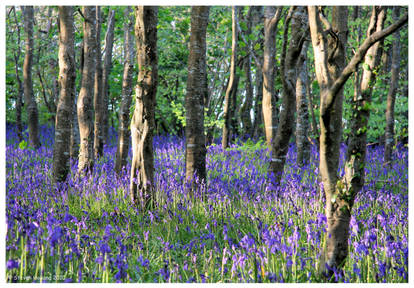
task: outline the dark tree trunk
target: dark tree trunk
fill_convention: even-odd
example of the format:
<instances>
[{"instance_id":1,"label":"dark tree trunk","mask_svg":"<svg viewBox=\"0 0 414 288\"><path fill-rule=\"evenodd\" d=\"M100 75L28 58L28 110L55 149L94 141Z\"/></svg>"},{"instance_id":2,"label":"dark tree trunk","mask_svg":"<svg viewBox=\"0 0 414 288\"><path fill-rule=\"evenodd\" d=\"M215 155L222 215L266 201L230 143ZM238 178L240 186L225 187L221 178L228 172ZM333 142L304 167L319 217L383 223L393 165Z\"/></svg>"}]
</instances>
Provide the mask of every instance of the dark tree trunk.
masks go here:
<instances>
[{"instance_id":1,"label":"dark tree trunk","mask_svg":"<svg viewBox=\"0 0 414 288\"><path fill-rule=\"evenodd\" d=\"M207 86L206 61L206 33L209 15L209 6L193 6L191 16L191 30L188 66L187 91L185 102L186 116L186 125L185 129L186 143L186 179L189 181L194 181L194 175L198 178L199 183L206 182L206 141L204 133L204 100L207 96L208 91Z\"/></svg>"},{"instance_id":2,"label":"dark tree trunk","mask_svg":"<svg viewBox=\"0 0 414 288\"><path fill-rule=\"evenodd\" d=\"M103 120L104 122L103 99L104 97L102 91L102 71L101 38L101 25L102 19L101 14L101 10L100 6L96 6L96 52L96 66L94 82L94 113L95 117L94 126L94 157L97 158L101 157L103 154L103 145L104 141L103 134Z\"/></svg>"},{"instance_id":3,"label":"dark tree trunk","mask_svg":"<svg viewBox=\"0 0 414 288\"><path fill-rule=\"evenodd\" d=\"M398 88L399 75L400 65L400 52L401 48L400 39L400 34L398 30L393 34L394 38L392 48L392 56L391 75L391 79L390 86L387 97L386 119L385 140L385 149L384 162L390 165L392 160L392 152L395 141L394 138L394 112L395 100ZM396 5L393 9L393 19L395 22L399 18L400 12L400 7Z\"/></svg>"},{"instance_id":4,"label":"dark tree trunk","mask_svg":"<svg viewBox=\"0 0 414 288\"><path fill-rule=\"evenodd\" d=\"M278 98L274 87L276 71L276 65L275 61L276 53L276 43L277 25L280 19L282 7L274 8L276 7L265 7L264 34L264 49L263 74L263 97L262 104L265 135L266 135L266 142L269 148L271 148L273 139L276 135L277 130L278 112L276 105Z\"/></svg>"},{"instance_id":5,"label":"dark tree trunk","mask_svg":"<svg viewBox=\"0 0 414 288\"><path fill-rule=\"evenodd\" d=\"M130 121L130 108L132 100L133 78L134 72L133 70L134 66L134 50L133 27L134 24L132 16L132 10L130 6L125 9L124 38L124 52L125 58L123 74L122 91L122 100L119 115L118 138L115 167L116 172L120 173L126 164L126 160L128 155L130 138L130 131L129 127Z\"/></svg>"},{"instance_id":6,"label":"dark tree trunk","mask_svg":"<svg viewBox=\"0 0 414 288\"><path fill-rule=\"evenodd\" d=\"M228 86L226 92L224 102L225 100L223 114L224 122L222 140L222 148L224 149L228 148L229 145L232 138L232 133L236 127L232 127L232 124L234 124L233 118L236 111L233 111L234 105L232 105L232 100L234 97L235 91L233 91L237 89L237 77L236 73L237 57L237 50L238 34L237 19L238 15L239 7L233 5L232 12L232 52L231 59L230 76Z\"/></svg>"},{"instance_id":7,"label":"dark tree trunk","mask_svg":"<svg viewBox=\"0 0 414 288\"><path fill-rule=\"evenodd\" d=\"M158 7L144 6L137 6L135 13L136 17L135 32L137 47L137 57L139 70L136 94L136 100L135 109L131 124L132 147L133 155L131 170L130 193L132 203L139 204L142 210L146 210L148 208L155 207L154 182L153 132L155 127L154 110L156 95L158 76L157 63L158 63L157 50L157 35Z\"/></svg>"},{"instance_id":8,"label":"dark tree trunk","mask_svg":"<svg viewBox=\"0 0 414 288\"><path fill-rule=\"evenodd\" d=\"M276 185L280 182L283 171L290 140L295 122L294 115L296 107L296 95L297 63L300 55L307 31L302 23L306 23L305 8L300 6L295 9L291 8L285 20L283 48L281 58L281 76L283 88L283 100L279 123L277 130L276 136L272 144L272 156L270 166L276 178ZM291 18L292 20L292 29L288 52L286 53L288 34L288 29Z\"/></svg>"},{"instance_id":9,"label":"dark tree trunk","mask_svg":"<svg viewBox=\"0 0 414 288\"><path fill-rule=\"evenodd\" d=\"M85 17L83 25L84 39L84 45L83 49L84 61L82 72L82 81L77 103L77 109L80 137L80 146L78 168L78 172L82 174L93 169L94 161L94 154L93 145L94 141L93 106L94 78L96 66L96 55L97 51L96 42L96 7L92 6L83 6L83 16Z\"/></svg>"},{"instance_id":10,"label":"dark tree trunk","mask_svg":"<svg viewBox=\"0 0 414 288\"><path fill-rule=\"evenodd\" d=\"M59 23L60 27L59 40L59 63L60 95L56 112L55 133L55 138L53 150L53 177L55 182L60 182L65 180L70 170L70 142L73 101L75 93L76 67L75 61L74 38L74 19L73 14L74 10L72 6L59 6Z\"/></svg>"},{"instance_id":11,"label":"dark tree trunk","mask_svg":"<svg viewBox=\"0 0 414 288\"><path fill-rule=\"evenodd\" d=\"M307 87L309 86L308 79L307 57L308 45L309 42L306 41L303 45L302 51L300 57L298 61L298 70L296 84L296 103L297 101L296 110L297 115L296 134L297 164L301 167L307 163L309 163L310 155L310 143L308 139L309 127L309 115L308 106Z\"/></svg>"},{"instance_id":12,"label":"dark tree trunk","mask_svg":"<svg viewBox=\"0 0 414 288\"><path fill-rule=\"evenodd\" d=\"M33 52L34 46L33 35L33 31L34 15L33 6L28 6L22 7L24 19L24 25L26 36L26 53L23 66L23 76L24 92L25 102L27 114L29 133L29 145L36 148L40 147L39 134L39 128L38 111L36 102L33 91L32 74Z\"/></svg>"},{"instance_id":13,"label":"dark tree trunk","mask_svg":"<svg viewBox=\"0 0 414 288\"><path fill-rule=\"evenodd\" d=\"M105 53L104 58L102 78L102 91L103 99L102 103L103 113L103 143L106 144L108 140L109 118L110 116L108 111L109 95L109 78L112 67L112 53L114 40L115 10L110 9L108 19L106 36L105 37L105 45L104 49Z\"/></svg>"}]
</instances>

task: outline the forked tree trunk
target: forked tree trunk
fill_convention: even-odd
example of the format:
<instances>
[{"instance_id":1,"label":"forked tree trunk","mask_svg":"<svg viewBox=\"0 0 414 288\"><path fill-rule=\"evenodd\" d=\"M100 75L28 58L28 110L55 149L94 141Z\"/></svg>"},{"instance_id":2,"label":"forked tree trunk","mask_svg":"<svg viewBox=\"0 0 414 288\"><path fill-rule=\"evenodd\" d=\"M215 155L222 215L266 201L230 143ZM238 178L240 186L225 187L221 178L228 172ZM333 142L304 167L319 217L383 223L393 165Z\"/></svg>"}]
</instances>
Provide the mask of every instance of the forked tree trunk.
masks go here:
<instances>
[{"instance_id":1,"label":"forked tree trunk","mask_svg":"<svg viewBox=\"0 0 414 288\"><path fill-rule=\"evenodd\" d=\"M349 136L345 167L344 185L351 195L357 195L362 188L364 184L365 167L366 145L367 133L368 127L367 127L370 114L370 107L372 91L375 84L375 71L378 67L380 63L382 54L382 45L380 40L369 48L365 56L362 76L360 86L357 97L352 101L353 112L351 120L351 131ZM367 38L374 33L383 30L386 14L386 8L377 7L373 7L367 34Z\"/></svg>"},{"instance_id":2,"label":"forked tree trunk","mask_svg":"<svg viewBox=\"0 0 414 288\"><path fill-rule=\"evenodd\" d=\"M106 36L105 37L105 44L104 51L105 51L102 76L102 91L103 99L102 103L103 113L103 123L102 121L103 129L103 135L102 133L103 140L103 144L106 144L108 140L109 120L110 115L108 111L109 95L109 78L112 67L112 54L114 39L115 12L116 11L110 8L108 19Z\"/></svg>"},{"instance_id":3,"label":"forked tree trunk","mask_svg":"<svg viewBox=\"0 0 414 288\"><path fill-rule=\"evenodd\" d=\"M32 73L33 55L34 44L33 37L33 31L34 13L33 6L22 7L23 12L24 20L24 28L26 36L26 53L23 66L23 77L24 93L28 124L29 132L29 145L35 148L40 147L39 134L39 128L38 111L36 102L33 91Z\"/></svg>"},{"instance_id":4,"label":"forked tree trunk","mask_svg":"<svg viewBox=\"0 0 414 288\"><path fill-rule=\"evenodd\" d=\"M264 127L266 138L266 142L269 148L271 148L272 143L277 131L278 111L276 107L277 97L274 85L275 81L276 69L275 56L276 58L276 43L277 25L281 17L282 7L273 7L267 6L264 13L265 18L264 23L264 49L263 74L263 98L262 103Z\"/></svg>"},{"instance_id":5,"label":"forked tree trunk","mask_svg":"<svg viewBox=\"0 0 414 288\"><path fill-rule=\"evenodd\" d=\"M131 170L130 191L131 201L136 204L140 204L142 211L155 206L154 179L153 132L155 128L154 110L158 75L157 65L158 61L157 54L157 34L158 8L149 6L138 6L135 11L136 20L135 27L135 32L137 47L137 56L139 72L136 91L135 108L131 124L132 147L133 155Z\"/></svg>"},{"instance_id":6,"label":"forked tree trunk","mask_svg":"<svg viewBox=\"0 0 414 288\"><path fill-rule=\"evenodd\" d=\"M133 78L134 74L133 67L134 69L134 49L133 26L134 25L132 8L128 6L125 10L124 20L125 18L124 29L124 52L125 58L123 74L122 89L122 100L119 115L118 138L116 157L115 168L116 172L120 173L125 165L129 150L130 132L129 126L130 122L130 108L132 100Z\"/></svg>"},{"instance_id":7,"label":"forked tree trunk","mask_svg":"<svg viewBox=\"0 0 414 288\"><path fill-rule=\"evenodd\" d=\"M59 65L60 95L56 111L55 136L53 151L53 177L55 182L60 182L65 180L70 170L70 144L71 126L73 102L75 91L75 83L76 77L74 41L74 27L73 6L59 6L59 23L60 27L59 40Z\"/></svg>"},{"instance_id":8,"label":"forked tree trunk","mask_svg":"<svg viewBox=\"0 0 414 288\"><path fill-rule=\"evenodd\" d=\"M83 49L84 61L82 72L82 81L77 103L77 109L80 137L80 147L79 154L78 171L81 175L93 169L94 161L94 144L93 104L94 78L96 66L96 55L97 51L96 42L96 6L83 6L83 16L85 17L83 25L84 39L84 45Z\"/></svg>"},{"instance_id":9,"label":"forked tree trunk","mask_svg":"<svg viewBox=\"0 0 414 288\"><path fill-rule=\"evenodd\" d=\"M229 81L226 92L224 101L224 105L223 114L224 122L222 140L222 148L224 149L228 148L230 142L232 137L232 132L234 132L235 127L232 127L234 114L232 102L233 96L237 87L237 82L236 67L237 63L238 32L237 21L239 7L233 5L232 12L232 48L231 63Z\"/></svg>"},{"instance_id":10,"label":"forked tree trunk","mask_svg":"<svg viewBox=\"0 0 414 288\"><path fill-rule=\"evenodd\" d=\"M342 92L344 84L357 68L370 47L395 31L408 21L407 13L400 19L388 27L372 34L363 42L347 65L345 67L345 51L347 28L347 10L343 7L335 7L332 14L333 22L332 26L315 6L309 6L308 11L312 42L314 53L316 74L320 88L321 101L320 114L321 137L320 142L320 168L326 199L326 215L328 224L325 249L321 269L328 274L328 277L332 276L332 270L325 268L324 264L338 269L342 267L346 259L348 251L349 224L352 206L356 194L346 188L338 178L337 174L339 158L339 145L335 141L339 141L341 134L335 138L340 128L339 120L342 115L342 109L337 108L342 100ZM327 35L322 27L322 21L332 37L328 47Z\"/></svg>"},{"instance_id":11,"label":"forked tree trunk","mask_svg":"<svg viewBox=\"0 0 414 288\"><path fill-rule=\"evenodd\" d=\"M401 48L400 39L400 34L398 30L394 34L394 38L392 48L392 56L391 75L391 79L390 86L387 97L386 119L385 140L385 147L384 162L390 165L392 161L392 152L394 144L394 110L396 94L398 90L398 86L400 65L400 52ZM400 12L400 7L396 6L393 9L393 20L395 21L399 18Z\"/></svg>"},{"instance_id":12,"label":"forked tree trunk","mask_svg":"<svg viewBox=\"0 0 414 288\"><path fill-rule=\"evenodd\" d=\"M283 88L283 100L279 123L276 136L272 143L272 154L270 166L275 177L276 185L280 182L283 171L290 140L295 122L294 116L296 107L296 94L297 64L302 48L307 30L303 23L306 23L305 11L305 7L299 6L297 9L291 8L285 20L283 46L281 58L281 76ZM288 28L291 21L291 37L289 45L288 52L286 52L288 39Z\"/></svg>"},{"instance_id":13,"label":"forked tree trunk","mask_svg":"<svg viewBox=\"0 0 414 288\"><path fill-rule=\"evenodd\" d=\"M191 16L191 30L189 54L188 65L187 92L185 101L186 115L186 125L185 129L186 143L186 152L185 156L186 162L186 179L189 181L194 181L194 176L198 178L199 183L206 181L206 141L204 133L204 100L208 93L207 86L206 61L206 33L209 15L209 6L193 6Z\"/></svg>"},{"instance_id":14,"label":"forked tree trunk","mask_svg":"<svg viewBox=\"0 0 414 288\"><path fill-rule=\"evenodd\" d=\"M310 156L310 143L308 139L309 133L309 116L308 105L307 86L309 85L308 80L307 56L308 46L309 42L307 40L303 45L301 54L298 61L298 70L296 84L296 111L297 115L296 134L297 163L300 167L304 165L309 162Z\"/></svg>"},{"instance_id":15,"label":"forked tree trunk","mask_svg":"<svg viewBox=\"0 0 414 288\"><path fill-rule=\"evenodd\" d=\"M96 51L96 65L94 83L94 113L95 117L94 126L94 157L97 158L101 157L103 154L103 123L104 119L103 110L103 104L102 81L102 71L101 38L101 25L102 21L101 12L101 7L96 5Z\"/></svg>"}]
</instances>

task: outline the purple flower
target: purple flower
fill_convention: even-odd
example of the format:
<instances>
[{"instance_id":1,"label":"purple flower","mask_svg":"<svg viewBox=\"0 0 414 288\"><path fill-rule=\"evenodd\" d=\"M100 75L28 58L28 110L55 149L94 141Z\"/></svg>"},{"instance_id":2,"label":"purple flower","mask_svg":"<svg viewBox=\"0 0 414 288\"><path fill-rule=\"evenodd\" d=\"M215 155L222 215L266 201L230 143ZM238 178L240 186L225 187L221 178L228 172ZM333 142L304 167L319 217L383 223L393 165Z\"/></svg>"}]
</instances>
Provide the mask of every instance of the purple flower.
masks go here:
<instances>
[{"instance_id":1,"label":"purple flower","mask_svg":"<svg viewBox=\"0 0 414 288\"><path fill-rule=\"evenodd\" d=\"M9 261L8 259L6 266L8 270L11 270L19 267L19 263L18 260L10 259Z\"/></svg>"}]
</instances>

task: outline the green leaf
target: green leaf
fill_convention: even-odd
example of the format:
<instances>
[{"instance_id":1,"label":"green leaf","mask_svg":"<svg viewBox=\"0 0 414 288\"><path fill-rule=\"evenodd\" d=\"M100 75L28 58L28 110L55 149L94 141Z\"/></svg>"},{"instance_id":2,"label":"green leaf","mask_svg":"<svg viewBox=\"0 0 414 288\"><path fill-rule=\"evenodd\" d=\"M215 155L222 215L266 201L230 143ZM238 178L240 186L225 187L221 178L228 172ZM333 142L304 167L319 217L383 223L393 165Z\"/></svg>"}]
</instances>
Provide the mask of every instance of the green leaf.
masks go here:
<instances>
[{"instance_id":1,"label":"green leaf","mask_svg":"<svg viewBox=\"0 0 414 288\"><path fill-rule=\"evenodd\" d=\"M28 145L26 141L24 140L22 140L19 144L19 148L22 150L26 149Z\"/></svg>"}]
</instances>

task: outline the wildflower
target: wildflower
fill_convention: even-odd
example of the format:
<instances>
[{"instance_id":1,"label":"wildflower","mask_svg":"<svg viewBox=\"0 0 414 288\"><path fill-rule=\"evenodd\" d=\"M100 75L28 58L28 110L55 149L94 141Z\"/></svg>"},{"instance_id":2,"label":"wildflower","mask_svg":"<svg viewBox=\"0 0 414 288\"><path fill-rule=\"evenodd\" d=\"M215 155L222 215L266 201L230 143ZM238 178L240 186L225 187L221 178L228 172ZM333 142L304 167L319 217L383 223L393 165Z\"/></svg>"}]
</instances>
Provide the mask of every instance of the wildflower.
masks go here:
<instances>
[{"instance_id":1,"label":"wildflower","mask_svg":"<svg viewBox=\"0 0 414 288\"><path fill-rule=\"evenodd\" d=\"M18 260L11 259L7 261L7 265L6 266L8 270L11 270L19 267L19 263Z\"/></svg>"}]
</instances>

